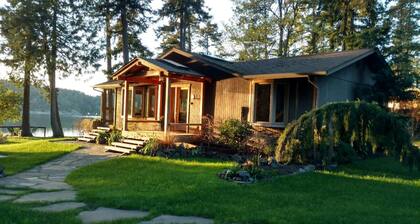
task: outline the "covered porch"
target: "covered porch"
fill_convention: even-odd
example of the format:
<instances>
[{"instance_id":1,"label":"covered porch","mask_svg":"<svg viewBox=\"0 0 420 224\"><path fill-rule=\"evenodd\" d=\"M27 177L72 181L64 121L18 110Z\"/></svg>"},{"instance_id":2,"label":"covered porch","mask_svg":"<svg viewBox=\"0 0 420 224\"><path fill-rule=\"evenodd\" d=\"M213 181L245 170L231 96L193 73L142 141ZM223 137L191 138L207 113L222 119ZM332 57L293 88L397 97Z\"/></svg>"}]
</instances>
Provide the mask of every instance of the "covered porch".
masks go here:
<instances>
[{"instance_id":1,"label":"covered porch","mask_svg":"<svg viewBox=\"0 0 420 224\"><path fill-rule=\"evenodd\" d=\"M113 74L113 80L96 85L95 88L102 90L101 113L102 120L111 126L123 131L123 135L131 138L148 137L154 136L160 138L171 136L194 136L200 134L203 113L204 93L205 83L210 81L202 75L180 64L169 60L159 59L144 59L136 58Z\"/></svg>"}]
</instances>

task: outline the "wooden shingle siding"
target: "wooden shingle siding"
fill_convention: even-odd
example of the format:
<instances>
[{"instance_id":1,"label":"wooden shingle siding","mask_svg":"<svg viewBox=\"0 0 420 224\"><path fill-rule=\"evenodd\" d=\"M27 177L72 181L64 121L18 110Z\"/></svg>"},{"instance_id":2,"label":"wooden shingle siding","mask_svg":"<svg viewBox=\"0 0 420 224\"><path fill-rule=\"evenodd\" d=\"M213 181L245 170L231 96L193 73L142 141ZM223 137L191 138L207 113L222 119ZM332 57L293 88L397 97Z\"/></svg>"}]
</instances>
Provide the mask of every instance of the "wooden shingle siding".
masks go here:
<instances>
[{"instance_id":1,"label":"wooden shingle siding","mask_svg":"<svg viewBox=\"0 0 420 224\"><path fill-rule=\"evenodd\" d=\"M240 78L234 77L236 78L231 78L217 81L215 84L215 99L214 120L216 125L223 121L227 119L241 119L243 108L248 108L249 112L249 103L250 85L250 81Z\"/></svg>"}]
</instances>

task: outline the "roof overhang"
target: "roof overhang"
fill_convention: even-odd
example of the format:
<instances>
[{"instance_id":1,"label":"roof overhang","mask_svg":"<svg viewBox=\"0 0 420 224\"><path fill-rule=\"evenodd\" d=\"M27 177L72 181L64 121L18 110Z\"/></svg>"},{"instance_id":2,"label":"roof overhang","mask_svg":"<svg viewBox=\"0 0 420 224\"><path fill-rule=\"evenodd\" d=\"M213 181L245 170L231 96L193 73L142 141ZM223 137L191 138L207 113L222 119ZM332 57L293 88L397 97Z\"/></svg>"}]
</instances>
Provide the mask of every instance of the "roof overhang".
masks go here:
<instances>
[{"instance_id":1,"label":"roof overhang","mask_svg":"<svg viewBox=\"0 0 420 224\"><path fill-rule=\"evenodd\" d=\"M327 71L326 72L327 75L334 73L350 65L371 55L376 53L376 50L374 49L368 49L370 50L365 52L365 53L358 56L352 59L332 68L331 68Z\"/></svg>"},{"instance_id":2,"label":"roof overhang","mask_svg":"<svg viewBox=\"0 0 420 224\"><path fill-rule=\"evenodd\" d=\"M119 69L112 75L113 79L119 79L117 78L123 75L127 72L136 67L147 67L154 70L158 71L164 75L168 75L170 73L165 69L163 68L151 63L146 60L139 58L134 58L128 63Z\"/></svg>"},{"instance_id":3,"label":"roof overhang","mask_svg":"<svg viewBox=\"0 0 420 224\"><path fill-rule=\"evenodd\" d=\"M328 74L324 71L318 71L320 72L315 72L310 74L294 73L282 73L266 74L262 74L246 75L242 76L246 79L280 79L299 78L303 78L314 75L319 76L324 76Z\"/></svg>"},{"instance_id":4,"label":"roof overhang","mask_svg":"<svg viewBox=\"0 0 420 224\"><path fill-rule=\"evenodd\" d=\"M104 89L113 89L121 87L124 81L122 80L111 80L106 82L105 82L94 85L93 88Z\"/></svg>"}]
</instances>

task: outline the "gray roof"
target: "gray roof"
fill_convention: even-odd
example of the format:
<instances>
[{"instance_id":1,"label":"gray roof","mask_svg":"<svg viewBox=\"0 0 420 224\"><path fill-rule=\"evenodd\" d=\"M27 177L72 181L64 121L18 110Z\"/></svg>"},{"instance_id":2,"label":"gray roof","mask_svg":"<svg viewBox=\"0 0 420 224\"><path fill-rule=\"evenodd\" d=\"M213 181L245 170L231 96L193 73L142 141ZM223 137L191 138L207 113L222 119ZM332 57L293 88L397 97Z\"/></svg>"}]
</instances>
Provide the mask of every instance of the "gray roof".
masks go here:
<instances>
[{"instance_id":1,"label":"gray roof","mask_svg":"<svg viewBox=\"0 0 420 224\"><path fill-rule=\"evenodd\" d=\"M326 53L314 55L299 56L293 57L278 58L262 60L239 62L234 62L199 54L191 53L196 57L208 63L244 76L248 76L266 74L285 74L289 73L306 74L330 74L354 62L374 53L376 51L372 49L361 49L359 50L346 51L340 52Z\"/></svg>"},{"instance_id":2,"label":"gray roof","mask_svg":"<svg viewBox=\"0 0 420 224\"><path fill-rule=\"evenodd\" d=\"M163 59L142 59L147 61L153 64L166 70L173 73L189 75L203 77L204 75L195 71L190 68L172 61Z\"/></svg>"}]
</instances>

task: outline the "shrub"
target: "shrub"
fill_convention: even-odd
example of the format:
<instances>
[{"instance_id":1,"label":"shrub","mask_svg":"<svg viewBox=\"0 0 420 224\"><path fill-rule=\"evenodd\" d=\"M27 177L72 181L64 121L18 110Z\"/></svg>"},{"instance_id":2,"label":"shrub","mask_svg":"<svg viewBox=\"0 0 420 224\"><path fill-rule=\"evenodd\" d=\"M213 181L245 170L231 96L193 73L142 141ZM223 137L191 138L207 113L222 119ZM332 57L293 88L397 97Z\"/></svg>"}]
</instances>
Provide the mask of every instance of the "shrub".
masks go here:
<instances>
[{"instance_id":1,"label":"shrub","mask_svg":"<svg viewBox=\"0 0 420 224\"><path fill-rule=\"evenodd\" d=\"M158 150L160 147L160 141L156 138L150 138L146 143L144 147L140 150L140 153L151 156L155 155Z\"/></svg>"},{"instance_id":2,"label":"shrub","mask_svg":"<svg viewBox=\"0 0 420 224\"><path fill-rule=\"evenodd\" d=\"M411 144L410 137L407 127L407 121L406 117L386 111L377 105L360 101L354 102L342 102L329 104L317 109L304 114L298 119L288 124L286 128L278 140L278 145L276 151L276 159L281 162L286 163L311 163L318 164L341 163L351 162L355 157L366 158L375 155L391 155L411 165L416 164L420 169L418 149L414 149Z\"/></svg>"},{"instance_id":3,"label":"shrub","mask_svg":"<svg viewBox=\"0 0 420 224\"><path fill-rule=\"evenodd\" d=\"M77 121L76 120L75 126L79 131L84 132L88 132L92 130L93 129L98 128L96 127L101 126L102 122L100 119L84 118Z\"/></svg>"},{"instance_id":4,"label":"shrub","mask_svg":"<svg viewBox=\"0 0 420 224\"><path fill-rule=\"evenodd\" d=\"M96 139L96 143L99 144L107 144L108 142L108 141L110 134L106 132L103 132L99 133L99 134Z\"/></svg>"},{"instance_id":5,"label":"shrub","mask_svg":"<svg viewBox=\"0 0 420 224\"><path fill-rule=\"evenodd\" d=\"M107 140L108 145L111 145L112 142L119 142L121 140L122 136L122 132L120 130L114 129L109 133L109 136Z\"/></svg>"},{"instance_id":6,"label":"shrub","mask_svg":"<svg viewBox=\"0 0 420 224\"><path fill-rule=\"evenodd\" d=\"M222 123L222 124L219 129L221 134L220 139L223 143L228 145L233 148L242 149L245 147L245 144L247 140L251 135L252 133L252 129L251 125L247 122L243 122L236 119L229 119Z\"/></svg>"},{"instance_id":7,"label":"shrub","mask_svg":"<svg viewBox=\"0 0 420 224\"><path fill-rule=\"evenodd\" d=\"M0 144L3 144L7 142L7 136L1 132L0 133Z\"/></svg>"}]
</instances>

